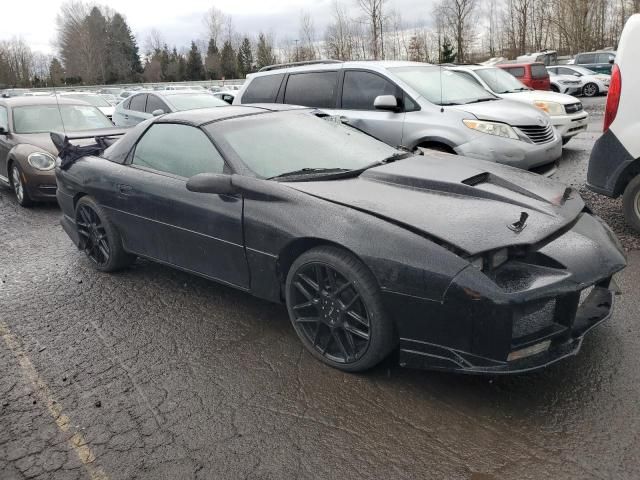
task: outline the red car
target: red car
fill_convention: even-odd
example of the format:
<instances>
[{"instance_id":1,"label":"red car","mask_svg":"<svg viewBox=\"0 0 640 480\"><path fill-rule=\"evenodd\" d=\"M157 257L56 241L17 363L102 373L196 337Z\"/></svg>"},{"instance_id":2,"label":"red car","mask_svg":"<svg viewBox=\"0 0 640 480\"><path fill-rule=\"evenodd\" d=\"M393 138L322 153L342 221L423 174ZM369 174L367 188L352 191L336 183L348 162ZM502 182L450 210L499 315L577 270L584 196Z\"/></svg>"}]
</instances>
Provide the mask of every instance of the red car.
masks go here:
<instances>
[{"instance_id":1,"label":"red car","mask_svg":"<svg viewBox=\"0 0 640 480\"><path fill-rule=\"evenodd\" d=\"M538 90L551 90L549 75L544 64L542 63L510 63L506 64L499 64L495 66L505 70L515 77L531 89Z\"/></svg>"}]
</instances>

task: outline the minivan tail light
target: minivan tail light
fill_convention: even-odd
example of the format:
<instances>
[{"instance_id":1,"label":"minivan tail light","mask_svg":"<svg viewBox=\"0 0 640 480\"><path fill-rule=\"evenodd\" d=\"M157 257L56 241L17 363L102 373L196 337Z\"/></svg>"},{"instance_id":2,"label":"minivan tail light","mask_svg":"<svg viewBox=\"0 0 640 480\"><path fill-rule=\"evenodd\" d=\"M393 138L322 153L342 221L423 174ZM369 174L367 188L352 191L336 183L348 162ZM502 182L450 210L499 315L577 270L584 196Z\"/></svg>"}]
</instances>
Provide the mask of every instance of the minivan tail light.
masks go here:
<instances>
[{"instance_id":1,"label":"minivan tail light","mask_svg":"<svg viewBox=\"0 0 640 480\"><path fill-rule=\"evenodd\" d=\"M614 64L612 68L611 80L607 97L604 121L603 132L607 131L616 117L619 105L621 90L621 73L617 64Z\"/></svg>"}]
</instances>

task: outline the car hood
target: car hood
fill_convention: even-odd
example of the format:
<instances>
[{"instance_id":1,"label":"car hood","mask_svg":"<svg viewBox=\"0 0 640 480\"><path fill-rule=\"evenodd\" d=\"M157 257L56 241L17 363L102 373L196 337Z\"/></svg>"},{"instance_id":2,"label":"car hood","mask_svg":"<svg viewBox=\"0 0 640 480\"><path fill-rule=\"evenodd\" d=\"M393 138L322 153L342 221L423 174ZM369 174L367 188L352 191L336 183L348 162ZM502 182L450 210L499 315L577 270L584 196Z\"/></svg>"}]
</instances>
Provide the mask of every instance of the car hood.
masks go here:
<instances>
[{"instance_id":1,"label":"car hood","mask_svg":"<svg viewBox=\"0 0 640 480\"><path fill-rule=\"evenodd\" d=\"M538 243L569 224L581 213L585 205L577 192L561 184L521 170L493 163L440 153L429 153L373 168L354 178L326 181L290 182L285 184L299 191L379 217L436 240L456 247L470 254L474 254L513 245ZM520 219L523 212L528 215L525 228L518 233L510 227Z\"/></svg>"},{"instance_id":2,"label":"car hood","mask_svg":"<svg viewBox=\"0 0 640 480\"><path fill-rule=\"evenodd\" d=\"M510 93L500 94L503 98L516 101L525 102L532 104L536 101L556 102L565 105L578 103L580 100L570 95L550 91L536 90L530 91L514 92Z\"/></svg>"},{"instance_id":3,"label":"car hood","mask_svg":"<svg viewBox=\"0 0 640 480\"><path fill-rule=\"evenodd\" d=\"M25 134L13 134L12 139L15 144L25 144L32 145L45 151L57 157L57 150L52 141L48 132L45 133Z\"/></svg>"},{"instance_id":4,"label":"car hood","mask_svg":"<svg viewBox=\"0 0 640 480\"><path fill-rule=\"evenodd\" d=\"M499 100L469 104L459 106L454 108L473 114L477 119L500 122L515 126L532 125L540 125L540 121L546 122L547 118L541 111L532 106L525 105L521 102L504 99Z\"/></svg>"}]
</instances>

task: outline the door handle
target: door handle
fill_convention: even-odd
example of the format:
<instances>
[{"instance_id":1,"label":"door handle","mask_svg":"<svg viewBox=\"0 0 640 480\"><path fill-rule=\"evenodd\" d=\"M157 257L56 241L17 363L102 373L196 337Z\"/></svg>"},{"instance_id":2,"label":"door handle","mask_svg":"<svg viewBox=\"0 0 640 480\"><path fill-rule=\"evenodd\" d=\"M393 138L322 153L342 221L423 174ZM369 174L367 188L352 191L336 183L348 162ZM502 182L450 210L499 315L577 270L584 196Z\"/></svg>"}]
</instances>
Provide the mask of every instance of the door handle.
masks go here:
<instances>
[{"instance_id":1,"label":"door handle","mask_svg":"<svg viewBox=\"0 0 640 480\"><path fill-rule=\"evenodd\" d=\"M124 117L125 120L128 120L129 118L129 116L125 114Z\"/></svg>"},{"instance_id":2,"label":"door handle","mask_svg":"<svg viewBox=\"0 0 640 480\"><path fill-rule=\"evenodd\" d=\"M118 186L118 190L121 194L126 195L130 195L133 193L133 189L131 186L123 184L119 184Z\"/></svg>"},{"instance_id":3,"label":"door handle","mask_svg":"<svg viewBox=\"0 0 640 480\"><path fill-rule=\"evenodd\" d=\"M350 124L350 119L348 117L344 116L339 116L341 123L348 124Z\"/></svg>"}]
</instances>

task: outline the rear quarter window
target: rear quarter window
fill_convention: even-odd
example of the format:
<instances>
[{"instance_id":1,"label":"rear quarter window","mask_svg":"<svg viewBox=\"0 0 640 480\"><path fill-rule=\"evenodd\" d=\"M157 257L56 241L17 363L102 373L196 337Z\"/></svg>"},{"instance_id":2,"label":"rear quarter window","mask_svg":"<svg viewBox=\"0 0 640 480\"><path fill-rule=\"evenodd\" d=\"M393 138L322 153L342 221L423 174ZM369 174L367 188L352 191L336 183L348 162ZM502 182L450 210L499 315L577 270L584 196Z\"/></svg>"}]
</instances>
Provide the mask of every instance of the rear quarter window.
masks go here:
<instances>
[{"instance_id":1,"label":"rear quarter window","mask_svg":"<svg viewBox=\"0 0 640 480\"><path fill-rule=\"evenodd\" d=\"M284 77L284 74L276 74L256 77L250 82L242 96L241 103L275 103L281 83Z\"/></svg>"},{"instance_id":2,"label":"rear quarter window","mask_svg":"<svg viewBox=\"0 0 640 480\"><path fill-rule=\"evenodd\" d=\"M531 74L532 78L539 79L548 78L548 71L547 71L545 66L541 64L537 64L535 65L531 65Z\"/></svg>"}]
</instances>

